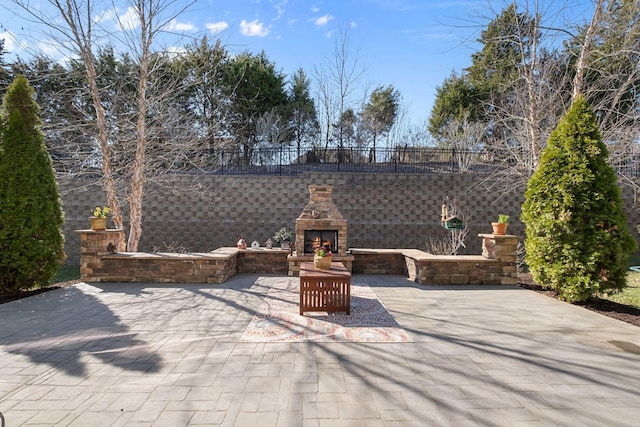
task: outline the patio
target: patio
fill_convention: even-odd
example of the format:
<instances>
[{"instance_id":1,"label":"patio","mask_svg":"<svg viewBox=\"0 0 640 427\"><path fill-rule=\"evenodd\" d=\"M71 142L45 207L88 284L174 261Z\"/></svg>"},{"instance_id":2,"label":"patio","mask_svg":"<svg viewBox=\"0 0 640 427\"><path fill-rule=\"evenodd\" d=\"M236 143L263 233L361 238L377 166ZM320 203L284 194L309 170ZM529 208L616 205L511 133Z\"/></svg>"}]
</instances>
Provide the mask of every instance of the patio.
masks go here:
<instances>
[{"instance_id":1,"label":"patio","mask_svg":"<svg viewBox=\"0 0 640 427\"><path fill-rule=\"evenodd\" d=\"M421 286L401 276L354 275L351 283L367 285L414 342L384 343L320 342L272 343L240 342L244 332L275 282L299 280L282 275L236 274L223 284L199 284L83 283L0 306L0 409L7 426L34 425L221 426L493 426L532 425L633 426L640 415L640 377L638 373L640 329L515 286Z\"/></svg>"}]
</instances>

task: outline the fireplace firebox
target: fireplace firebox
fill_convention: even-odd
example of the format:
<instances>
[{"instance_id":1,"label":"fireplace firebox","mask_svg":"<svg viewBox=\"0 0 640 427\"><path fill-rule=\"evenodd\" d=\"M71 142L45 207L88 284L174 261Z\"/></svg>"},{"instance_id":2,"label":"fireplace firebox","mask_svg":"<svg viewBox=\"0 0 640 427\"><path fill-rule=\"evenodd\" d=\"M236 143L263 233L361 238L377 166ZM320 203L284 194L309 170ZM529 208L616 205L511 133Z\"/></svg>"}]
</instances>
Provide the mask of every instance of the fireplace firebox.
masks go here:
<instances>
[{"instance_id":1,"label":"fireplace firebox","mask_svg":"<svg viewBox=\"0 0 640 427\"><path fill-rule=\"evenodd\" d=\"M334 251L338 248L338 230L304 230L304 254L312 254L315 250L321 246L326 246L329 250Z\"/></svg>"}]
</instances>

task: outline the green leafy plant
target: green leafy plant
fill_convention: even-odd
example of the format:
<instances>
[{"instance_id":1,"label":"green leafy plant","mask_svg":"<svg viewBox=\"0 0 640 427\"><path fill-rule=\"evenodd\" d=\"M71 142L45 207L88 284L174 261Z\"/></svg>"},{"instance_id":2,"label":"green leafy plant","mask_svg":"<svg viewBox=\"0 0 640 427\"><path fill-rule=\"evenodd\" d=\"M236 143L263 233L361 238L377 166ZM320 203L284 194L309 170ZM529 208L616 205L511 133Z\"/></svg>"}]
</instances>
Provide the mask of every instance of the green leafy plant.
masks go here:
<instances>
[{"instance_id":1,"label":"green leafy plant","mask_svg":"<svg viewBox=\"0 0 640 427\"><path fill-rule=\"evenodd\" d=\"M100 207L101 206L97 206L93 209L92 214L93 217L102 218L108 218L109 214L110 214L111 210L108 206L104 206Z\"/></svg>"},{"instance_id":2,"label":"green leafy plant","mask_svg":"<svg viewBox=\"0 0 640 427\"><path fill-rule=\"evenodd\" d=\"M317 256L322 257L332 256L332 252L331 251L328 247L323 245L319 247L314 251Z\"/></svg>"},{"instance_id":3,"label":"green leafy plant","mask_svg":"<svg viewBox=\"0 0 640 427\"><path fill-rule=\"evenodd\" d=\"M561 299L571 302L584 301L591 296L610 290L616 291L626 287L627 258L635 248L636 243L629 231L615 172L607 162L608 150L601 138L594 112L584 99L579 97L551 134L537 170L529 180L522 209L521 219L526 228L526 261L536 283L556 291Z\"/></svg>"},{"instance_id":4,"label":"green leafy plant","mask_svg":"<svg viewBox=\"0 0 640 427\"><path fill-rule=\"evenodd\" d=\"M286 242L291 242L292 238L293 235L291 231L287 230L286 227L282 227L280 230L276 231L272 238L273 241L277 243Z\"/></svg>"},{"instance_id":5,"label":"green leafy plant","mask_svg":"<svg viewBox=\"0 0 640 427\"><path fill-rule=\"evenodd\" d=\"M510 218L510 216L505 214L499 214L498 221L498 223L508 223Z\"/></svg>"}]
</instances>

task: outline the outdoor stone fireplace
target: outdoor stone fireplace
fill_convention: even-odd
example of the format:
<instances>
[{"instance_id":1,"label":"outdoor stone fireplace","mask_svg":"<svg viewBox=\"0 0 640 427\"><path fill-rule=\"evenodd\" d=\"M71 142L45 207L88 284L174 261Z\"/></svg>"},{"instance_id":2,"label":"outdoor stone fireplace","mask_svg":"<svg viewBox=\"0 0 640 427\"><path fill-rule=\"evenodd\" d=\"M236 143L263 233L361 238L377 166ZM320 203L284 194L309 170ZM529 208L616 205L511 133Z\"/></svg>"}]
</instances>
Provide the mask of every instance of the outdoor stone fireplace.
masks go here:
<instances>
[{"instance_id":1,"label":"outdoor stone fireplace","mask_svg":"<svg viewBox=\"0 0 640 427\"><path fill-rule=\"evenodd\" d=\"M322 186L316 185L309 185L310 199L309 201L296 221L295 230L296 237L295 246L295 250L297 254L313 253L312 246L313 242L306 239L330 239L332 235L337 241L331 242L337 246L331 248L338 255L345 255L348 249L347 238L347 222L337 208L333 202L332 195L333 187L329 185Z\"/></svg>"},{"instance_id":2,"label":"outdoor stone fireplace","mask_svg":"<svg viewBox=\"0 0 640 427\"><path fill-rule=\"evenodd\" d=\"M330 244L334 262L342 262L351 272L351 264L354 258L348 253L347 222L335 205L332 198L333 187L329 185L309 185L310 200L296 221L295 230L295 251L289 258L289 276L298 275L300 262L312 262L315 247Z\"/></svg>"}]
</instances>

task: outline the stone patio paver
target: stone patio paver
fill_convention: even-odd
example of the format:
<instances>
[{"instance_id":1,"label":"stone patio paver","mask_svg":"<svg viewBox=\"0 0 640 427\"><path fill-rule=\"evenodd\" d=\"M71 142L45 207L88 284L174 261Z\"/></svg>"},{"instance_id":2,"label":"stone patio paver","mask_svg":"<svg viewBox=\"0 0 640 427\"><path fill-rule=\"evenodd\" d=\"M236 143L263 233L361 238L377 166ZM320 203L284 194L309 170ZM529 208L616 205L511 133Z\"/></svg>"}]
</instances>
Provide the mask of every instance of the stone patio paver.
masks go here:
<instances>
[{"instance_id":1,"label":"stone patio paver","mask_svg":"<svg viewBox=\"0 0 640 427\"><path fill-rule=\"evenodd\" d=\"M355 275L352 283L367 283L416 342L412 343L242 343L238 342L273 281L298 279L279 276L242 274L220 285L176 284L113 284L83 283L0 306L0 410L7 426L277 426L341 427L370 426L635 426L640 418L640 354L624 351L613 343L626 342L628 349L640 348L640 328L517 287L419 286L403 277Z\"/></svg>"}]
</instances>

